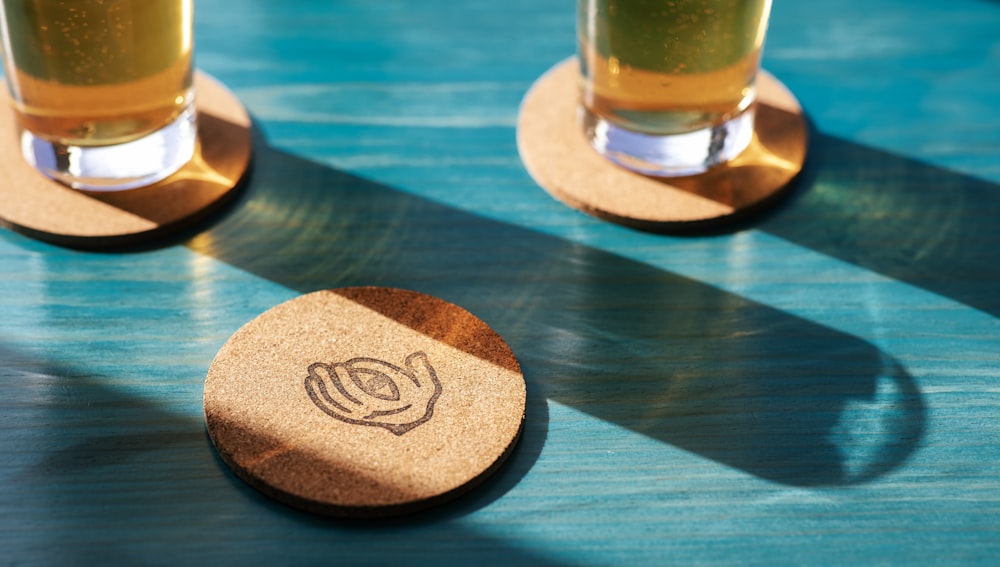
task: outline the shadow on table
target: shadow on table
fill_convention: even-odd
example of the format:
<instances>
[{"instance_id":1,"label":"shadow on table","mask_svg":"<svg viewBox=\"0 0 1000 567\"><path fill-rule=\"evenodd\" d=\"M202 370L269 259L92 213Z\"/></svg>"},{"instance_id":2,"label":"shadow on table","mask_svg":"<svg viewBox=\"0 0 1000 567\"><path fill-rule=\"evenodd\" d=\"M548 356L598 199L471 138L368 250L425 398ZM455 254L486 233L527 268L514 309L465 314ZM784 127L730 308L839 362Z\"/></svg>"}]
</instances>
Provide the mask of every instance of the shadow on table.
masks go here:
<instances>
[{"instance_id":1,"label":"shadow on table","mask_svg":"<svg viewBox=\"0 0 1000 567\"><path fill-rule=\"evenodd\" d=\"M528 421L518 449L498 473L457 502L411 518L385 523L326 521L261 498L257 492L230 477L234 490L219 491L219 476L228 470L212 451L201 420L174 412L153 400L135 396L113 385L118 377L95 375L21 352L0 338L0 403L6 431L0 438L0 451L9 458L0 471L0 507L7 511L6 534L16 525L32 527L16 541L6 540L5 553L28 564L99 563L146 564L152 560L148 549L169 546L157 555L157 561L186 564L196 557L198 563L231 563L235 557L249 559L251 564L300 561L311 553L328 554L327 549L290 549L288 541L314 536L316 541L342 545L336 557L350 564L388 553L407 553L418 565L441 557L442 550L419 545L427 537L422 528L435 529L434 536L462 543L453 552L464 561L479 558L478 564L490 564L498 558L524 565L561 565L494 537L470 530L459 522L444 521L490 503L507 491L530 469L545 438L547 420L544 399L529 387ZM349 541L330 539L330 525L353 531ZM396 534L389 545L380 526L413 531L410 536ZM248 512L263 507L271 509L282 522ZM244 549L236 544L246 536L262 544Z\"/></svg>"},{"instance_id":2,"label":"shadow on table","mask_svg":"<svg viewBox=\"0 0 1000 567\"><path fill-rule=\"evenodd\" d=\"M445 206L260 145L253 179L234 211L188 243L192 249L301 292L350 285L396 286L433 294L469 309L506 337L523 364L527 381L536 383L545 397L763 478L792 485L841 485L865 481L899 465L918 445L925 419L923 403L912 379L898 363L862 340L690 280L617 256ZM860 423L878 423L878 434L858 436L851 428Z\"/></svg>"},{"instance_id":3,"label":"shadow on table","mask_svg":"<svg viewBox=\"0 0 1000 567\"><path fill-rule=\"evenodd\" d=\"M993 315L1000 315L1000 294L996 292L1000 274L1000 184L971 177L830 136L813 134L808 163L798 190L792 193L790 201L755 224L757 228L801 245L883 275L930 291Z\"/></svg>"},{"instance_id":4,"label":"shadow on table","mask_svg":"<svg viewBox=\"0 0 1000 567\"><path fill-rule=\"evenodd\" d=\"M558 565L451 520L497 502L530 470L544 445L548 426L547 399L762 479L793 486L842 486L866 482L899 467L919 445L928 419L920 391L900 363L865 341L683 277L603 251L461 211L272 149L258 141L254 175L231 209L187 243L190 248L300 292L350 285L396 286L431 293L467 308L505 336L520 359L528 385L528 416L522 442L496 477L458 501L391 525L393 544L377 526L320 520L265 499L233 477L211 451L201 424L107 384L112 381L27 356L0 343L0 394L18 412L4 417L41 428L0 439L5 455L31 447L33 456L3 494L16 508L46 515L37 524L86 531L94 510L110 510L116 518L93 529L95 558L142 556L136 541L179 541L175 554L199 548L204 559L223 547L206 540L217 527L229 536L327 542L344 557L369 558L395 550L416 550L415 562L448 556L449 551L421 545L428 538L456 541L450 552L467 559ZM821 136L801 190L782 208L759 220L762 229L814 248L972 303L993 306L986 292L994 266L979 264L997 243L997 230L976 215L996 208L991 185ZM927 189L917 196L928 208L938 197L931 186L947 186L952 195L936 212L905 204L914 186ZM973 250L952 256L938 231L959 234ZM912 220L909 232L886 231L877 224L903 222L884 218L898 209ZM247 514L238 523L214 515L220 510L250 511L264 506L274 514ZM193 517L190 525L158 525L160 518ZM935 277L937 269L959 274L965 285ZM285 546L257 552L276 559L287 557ZM217 491L219 474L228 478L234 490ZM349 540L331 537L330 525L349 532ZM888 187L879 197L871 179ZM587 453L579 454L580 467L587 470ZM880 246L880 235L896 245Z\"/></svg>"}]
</instances>

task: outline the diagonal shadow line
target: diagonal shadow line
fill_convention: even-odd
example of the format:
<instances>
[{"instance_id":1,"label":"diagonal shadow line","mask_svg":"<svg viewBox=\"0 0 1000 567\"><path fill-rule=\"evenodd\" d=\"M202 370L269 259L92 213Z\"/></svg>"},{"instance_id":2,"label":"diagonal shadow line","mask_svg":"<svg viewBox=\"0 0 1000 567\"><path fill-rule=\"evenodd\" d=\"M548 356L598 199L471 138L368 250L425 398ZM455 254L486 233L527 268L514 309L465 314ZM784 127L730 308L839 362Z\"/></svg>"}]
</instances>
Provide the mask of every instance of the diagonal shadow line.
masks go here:
<instances>
[{"instance_id":1,"label":"diagonal shadow line","mask_svg":"<svg viewBox=\"0 0 1000 567\"><path fill-rule=\"evenodd\" d=\"M793 485L840 485L864 482L901 464L920 442L926 417L920 392L901 364L865 341L698 283L609 253L467 213L257 144L258 156L253 181L234 210L188 243L191 249L301 292L351 285L395 286L433 294L471 310L507 338L522 363L528 381L537 381L546 397L610 422L766 479ZM837 435L844 426L840 415L861 404L882 427L866 447L851 446Z\"/></svg>"},{"instance_id":2,"label":"diagonal shadow line","mask_svg":"<svg viewBox=\"0 0 1000 567\"><path fill-rule=\"evenodd\" d=\"M814 134L807 166L787 204L758 220L756 227L787 240L872 271L952 299L995 316L1000 316L1000 295L995 292L1000 279L1000 194L1000 185L828 135Z\"/></svg>"}]
</instances>

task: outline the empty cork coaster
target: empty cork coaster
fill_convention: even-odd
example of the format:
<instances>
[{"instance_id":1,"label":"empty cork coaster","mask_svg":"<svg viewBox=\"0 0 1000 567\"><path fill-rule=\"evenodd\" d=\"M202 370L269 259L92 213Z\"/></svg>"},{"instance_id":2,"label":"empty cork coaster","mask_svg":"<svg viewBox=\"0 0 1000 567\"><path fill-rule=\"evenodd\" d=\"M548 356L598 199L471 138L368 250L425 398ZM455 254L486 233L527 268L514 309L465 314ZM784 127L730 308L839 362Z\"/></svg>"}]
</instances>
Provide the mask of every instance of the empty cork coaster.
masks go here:
<instances>
[{"instance_id":1,"label":"empty cork coaster","mask_svg":"<svg viewBox=\"0 0 1000 567\"><path fill-rule=\"evenodd\" d=\"M239 329L222 348L208 370L204 393L204 412L209 435L222 460L244 481L272 498L312 512L349 517L384 517L417 511L452 498L477 485L497 469L512 450L521 432L525 413L526 387L518 362L504 340L481 320L460 307L428 295L394 288L358 287L313 292L274 307Z\"/></svg>"},{"instance_id":2,"label":"empty cork coaster","mask_svg":"<svg viewBox=\"0 0 1000 567\"><path fill-rule=\"evenodd\" d=\"M200 71L195 78L198 119L198 141L193 159L174 175L149 186L117 192L93 192L69 188L41 174L25 162L20 151L18 131L13 113L5 108L0 111L0 197L0 224L34 238L65 246L84 248L105 248L138 244L190 226L223 205L236 191L248 167L251 156L251 121L239 100L221 84Z\"/></svg>"},{"instance_id":3,"label":"empty cork coaster","mask_svg":"<svg viewBox=\"0 0 1000 567\"><path fill-rule=\"evenodd\" d=\"M807 125L799 102L775 77L763 71L758 75L759 95L754 136L748 148L734 161L694 176L666 178L645 176L619 167L596 152L586 140L577 121L577 102L578 66L573 58L553 67L532 86L522 103L518 120L517 143L523 163L536 182L554 197L571 206L594 216L639 229L665 232L703 229L742 217L774 202L802 169L807 150Z\"/></svg>"}]
</instances>

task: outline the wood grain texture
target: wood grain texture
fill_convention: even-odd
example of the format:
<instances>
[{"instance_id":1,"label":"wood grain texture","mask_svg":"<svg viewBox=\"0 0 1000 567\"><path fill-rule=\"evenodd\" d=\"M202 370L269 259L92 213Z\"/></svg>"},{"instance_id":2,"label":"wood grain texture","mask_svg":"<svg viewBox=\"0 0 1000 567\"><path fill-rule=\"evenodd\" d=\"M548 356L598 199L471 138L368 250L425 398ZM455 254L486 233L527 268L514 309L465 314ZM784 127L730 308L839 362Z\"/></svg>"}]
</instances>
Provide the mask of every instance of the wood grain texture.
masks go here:
<instances>
[{"instance_id":1,"label":"wood grain texture","mask_svg":"<svg viewBox=\"0 0 1000 567\"><path fill-rule=\"evenodd\" d=\"M779 209L729 232L699 237L655 236L602 222L557 203L532 182L518 159L515 141L517 106L535 77L574 51L573 8L555 0L386 2L250 1L203 0L196 15L198 65L237 93L256 122L255 163L246 189L225 215L189 237L136 253L98 254L63 249L0 230L0 516L0 548L10 564L345 564L612 565L993 564L1000 553L1000 324L1000 168L1000 35L1000 3L993 1L848 0L829 4L799 0L776 3L764 64L796 94L815 128L799 188ZM464 307L502 335L520 361L527 385L526 424L518 447L493 479L445 507L389 524L326 520L271 502L231 475L212 450L201 416L202 386L211 360L232 333L258 313L305 292L352 285L382 285L422 291Z\"/></svg>"}]
</instances>

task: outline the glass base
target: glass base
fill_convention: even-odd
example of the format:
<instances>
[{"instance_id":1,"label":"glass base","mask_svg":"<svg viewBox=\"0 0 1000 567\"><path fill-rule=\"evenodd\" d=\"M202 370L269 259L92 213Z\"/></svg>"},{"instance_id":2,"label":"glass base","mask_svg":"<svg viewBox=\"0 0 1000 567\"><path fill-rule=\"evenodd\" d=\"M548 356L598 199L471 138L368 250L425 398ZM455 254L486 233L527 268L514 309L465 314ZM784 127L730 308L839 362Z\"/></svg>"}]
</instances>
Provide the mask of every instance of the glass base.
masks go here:
<instances>
[{"instance_id":1,"label":"glass base","mask_svg":"<svg viewBox=\"0 0 1000 567\"><path fill-rule=\"evenodd\" d=\"M130 142L108 146L80 146L66 145L43 139L26 130L21 132L21 150L26 161L39 171L51 178L73 188L94 191L118 191L149 185L166 178L184 166L193 157L197 138L196 112L193 104L171 123L147 136Z\"/></svg>"},{"instance_id":2,"label":"glass base","mask_svg":"<svg viewBox=\"0 0 1000 567\"><path fill-rule=\"evenodd\" d=\"M699 174L733 159L745 150L753 137L755 106L751 104L746 110L737 116L719 125L681 134L665 135L654 135L627 130L608 121L585 108L580 107L580 121L586 137L593 148L613 162L628 169L651 176L670 177Z\"/></svg>"}]
</instances>

